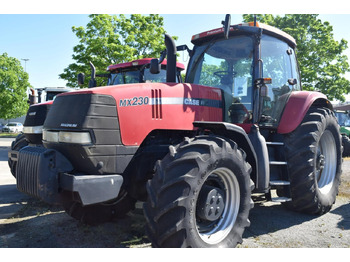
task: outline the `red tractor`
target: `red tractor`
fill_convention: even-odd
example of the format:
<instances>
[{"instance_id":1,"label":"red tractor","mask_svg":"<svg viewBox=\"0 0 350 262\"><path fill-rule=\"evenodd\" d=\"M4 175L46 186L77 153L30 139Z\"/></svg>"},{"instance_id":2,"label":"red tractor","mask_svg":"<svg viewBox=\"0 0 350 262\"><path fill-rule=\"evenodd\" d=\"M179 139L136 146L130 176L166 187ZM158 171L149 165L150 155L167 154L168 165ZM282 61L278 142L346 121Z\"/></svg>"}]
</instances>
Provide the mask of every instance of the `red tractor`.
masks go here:
<instances>
[{"instance_id":1,"label":"red tractor","mask_svg":"<svg viewBox=\"0 0 350 262\"><path fill-rule=\"evenodd\" d=\"M190 59L184 83L176 83L176 51L189 48L184 46L176 48L173 40L166 34L165 39L167 50L167 83L141 83L93 88L59 95L54 102L44 123L42 148L26 147L18 152L17 185L18 189L48 202L63 205L67 213L75 218L88 223L102 222L124 214L133 208L136 201L144 201L144 213L147 221L146 230L153 247L233 247L242 242L242 233L250 224L248 217L253 204L251 192L264 194L268 200L279 201L290 209L311 214L322 214L328 212L335 201L340 182L341 168L341 140L338 124L333 112L331 104L322 93L301 91L301 82L295 52L296 42L292 37L278 29L255 22L231 26L228 14L223 27L192 36L193 50L189 50ZM158 72L159 62L152 59L150 72Z\"/></svg>"},{"instance_id":2,"label":"red tractor","mask_svg":"<svg viewBox=\"0 0 350 262\"><path fill-rule=\"evenodd\" d=\"M42 146L42 127L46 117L49 108L53 102L53 100L58 94L75 90L71 88L57 87L47 87L35 89L31 88L31 93L29 96L28 102L30 106L27 112L23 127L23 132L17 136L15 140L11 143L11 151L8 155L8 164L10 168L12 175L16 178L16 165L18 163L11 158L17 154L12 155L13 151L18 151L22 148L29 145L34 146Z\"/></svg>"},{"instance_id":3,"label":"red tractor","mask_svg":"<svg viewBox=\"0 0 350 262\"><path fill-rule=\"evenodd\" d=\"M39 89L36 89L37 94L36 96L34 88L31 95L29 95L29 102L31 105L27 113L24 124L23 133L18 135L11 145L11 150L9 153L8 163L12 174L16 178L16 161L12 161L17 155L17 151L26 146L42 146L42 130L45 119L54 99L58 94L75 90L71 88L43 88ZM166 60L163 59L160 64L160 69L158 74L152 74L149 72L150 64L152 58L144 58L129 62L111 65L107 69L108 73L106 74L97 75L97 77L103 77L107 78L107 85L127 84L132 83L157 82L165 82L166 78ZM176 82L182 82L181 73L185 68L183 64L177 62L176 69ZM95 72L95 68L91 62L90 64L92 71L92 77L89 83L91 88L96 85ZM85 80L84 75L80 75L80 85ZM43 99L46 102L42 102Z\"/></svg>"}]
</instances>

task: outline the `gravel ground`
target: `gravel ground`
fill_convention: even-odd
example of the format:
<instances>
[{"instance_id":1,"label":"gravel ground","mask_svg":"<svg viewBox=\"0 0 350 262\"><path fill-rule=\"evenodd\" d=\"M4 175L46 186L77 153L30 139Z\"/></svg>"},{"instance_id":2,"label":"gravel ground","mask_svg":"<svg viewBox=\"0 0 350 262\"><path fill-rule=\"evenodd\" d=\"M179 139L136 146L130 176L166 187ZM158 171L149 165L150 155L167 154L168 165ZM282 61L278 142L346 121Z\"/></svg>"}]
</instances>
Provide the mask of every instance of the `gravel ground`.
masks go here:
<instances>
[{"instance_id":1,"label":"gravel ground","mask_svg":"<svg viewBox=\"0 0 350 262\"><path fill-rule=\"evenodd\" d=\"M122 219L101 225L95 226L89 226L81 224L66 214L61 208L48 205L20 193L16 189L15 183L7 165L7 152L10 141L4 141L0 138L0 247L20 248L25 247L51 247L80 248L93 247L98 248L117 247L150 247L150 244L144 232L145 221L142 214L141 203L137 203L137 208ZM335 204L330 212L322 216L313 216L292 212L284 208L281 204L263 201L260 195L254 196L255 205L250 214L251 227L247 228L243 236L245 241L237 247L244 248L270 248L274 247L289 248L330 248L337 248L350 247L350 160L345 160L343 164L342 182L339 195Z\"/></svg>"}]
</instances>

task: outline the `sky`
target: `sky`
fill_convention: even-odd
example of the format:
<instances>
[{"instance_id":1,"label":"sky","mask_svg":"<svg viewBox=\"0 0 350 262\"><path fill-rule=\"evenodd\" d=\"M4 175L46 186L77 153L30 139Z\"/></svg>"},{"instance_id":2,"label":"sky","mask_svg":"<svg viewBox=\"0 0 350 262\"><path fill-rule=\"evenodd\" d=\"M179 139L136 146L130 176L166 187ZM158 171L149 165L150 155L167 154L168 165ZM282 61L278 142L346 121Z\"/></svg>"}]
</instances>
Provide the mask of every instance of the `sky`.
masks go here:
<instances>
[{"instance_id":1,"label":"sky","mask_svg":"<svg viewBox=\"0 0 350 262\"><path fill-rule=\"evenodd\" d=\"M281 7L278 1L270 0L244 2L252 5L245 10L233 3L243 3L237 1L223 2L219 0L205 6L204 2L194 2L178 0L174 8L164 7L164 1L152 0L145 1L133 0L133 6L117 6L118 1L104 1L94 2L84 1L84 5L79 5L80 1L73 1L62 0L58 2L33 0L25 1L19 0L0 9L0 54L6 53L10 56L19 59L29 75L29 82L34 88L65 86L67 82L58 76L69 64L74 63L72 59L73 47L78 44L78 39L72 31L72 26L85 26L89 22L88 13L106 13L110 14L131 13L158 13L164 17L164 28L168 34L179 37L175 45L187 44L192 49L190 40L192 35L202 32L221 27L221 22L224 18L226 13L231 13L231 24L242 23L242 13L320 13L319 18L323 21L329 21L333 28L334 38L338 41L343 38L348 41L350 46L350 32L349 28L350 12L346 7L340 9L338 5L326 6L314 5L310 2L301 9L293 8L298 5L298 0L293 2L293 7ZM180 55L179 61L187 64L189 58L185 55ZM350 48L344 53L350 58ZM258 7L261 2L265 3L263 7ZM23 59L29 59L26 63ZM346 76L350 79L350 75Z\"/></svg>"}]
</instances>

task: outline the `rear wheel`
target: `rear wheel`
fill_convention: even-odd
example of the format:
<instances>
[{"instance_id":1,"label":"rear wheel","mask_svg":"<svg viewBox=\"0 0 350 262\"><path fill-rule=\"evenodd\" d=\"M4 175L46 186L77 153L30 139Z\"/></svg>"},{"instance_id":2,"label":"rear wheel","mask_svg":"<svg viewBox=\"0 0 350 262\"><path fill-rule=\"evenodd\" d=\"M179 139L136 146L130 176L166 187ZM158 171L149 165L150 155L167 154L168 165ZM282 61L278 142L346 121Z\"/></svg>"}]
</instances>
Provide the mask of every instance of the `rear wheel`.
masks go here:
<instances>
[{"instance_id":1,"label":"rear wheel","mask_svg":"<svg viewBox=\"0 0 350 262\"><path fill-rule=\"evenodd\" d=\"M175 147L170 147L170 153L161 161L157 161L155 177L146 185L150 197L144 205L144 211L147 222L147 233L154 247L233 247L242 242L242 235L245 228L250 225L248 218L252 205L251 194L250 165L245 161L245 154L242 150L238 149L236 144L222 138L211 136L200 136L193 139L189 139Z\"/></svg>"},{"instance_id":2,"label":"rear wheel","mask_svg":"<svg viewBox=\"0 0 350 262\"><path fill-rule=\"evenodd\" d=\"M341 166L342 161L341 150L341 138L337 121L332 111L326 108L311 108L308 112L300 126L292 133L286 137L286 150L290 180L292 202L285 205L294 210L312 214L323 214L330 210L336 199L340 182Z\"/></svg>"},{"instance_id":3,"label":"rear wheel","mask_svg":"<svg viewBox=\"0 0 350 262\"><path fill-rule=\"evenodd\" d=\"M81 222L87 224L94 225L108 222L114 219L124 217L129 211L134 209L135 207L136 200L129 196L128 192L122 192L116 200L114 200L102 203L84 206L79 202L75 201L67 201L62 204L67 214Z\"/></svg>"},{"instance_id":4,"label":"rear wheel","mask_svg":"<svg viewBox=\"0 0 350 262\"><path fill-rule=\"evenodd\" d=\"M12 142L11 146L11 150L16 151L18 151L29 144L24 135L25 134L20 134L16 137L15 141ZM16 172L17 162L13 161L9 158L8 160L8 164L10 168L12 174L16 179Z\"/></svg>"},{"instance_id":5,"label":"rear wheel","mask_svg":"<svg viewBox=\"0 0 350 262\"><path fill-rule=\"evenodd\" d=\"M350 140L348 136L346 135L342 135L342 139L343 151L343 157L349 157L350 155Z\"/></svg>"}]
</instances>

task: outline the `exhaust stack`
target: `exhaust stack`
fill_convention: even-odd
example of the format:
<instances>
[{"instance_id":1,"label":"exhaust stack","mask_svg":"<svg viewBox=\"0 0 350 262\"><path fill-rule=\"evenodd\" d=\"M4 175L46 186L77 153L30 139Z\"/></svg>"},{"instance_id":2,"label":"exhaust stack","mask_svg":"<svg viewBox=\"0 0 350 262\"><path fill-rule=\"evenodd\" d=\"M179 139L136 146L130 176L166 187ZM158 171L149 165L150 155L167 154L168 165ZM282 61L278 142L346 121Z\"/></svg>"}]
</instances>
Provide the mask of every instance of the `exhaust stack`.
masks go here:
<instances>
[{"instance_id":1,"label":"exhaust stack","mask_svg":"<svg viewBox=\"0 0 350 262\"><path fill-rule=\"evenodd\" d=\"M174 41L171 36L170 36L167 34L165 34L165 44L167 52L167 64L166 81L169 82L176 82L176 46Z\"/></svg>"}]
</instances>

